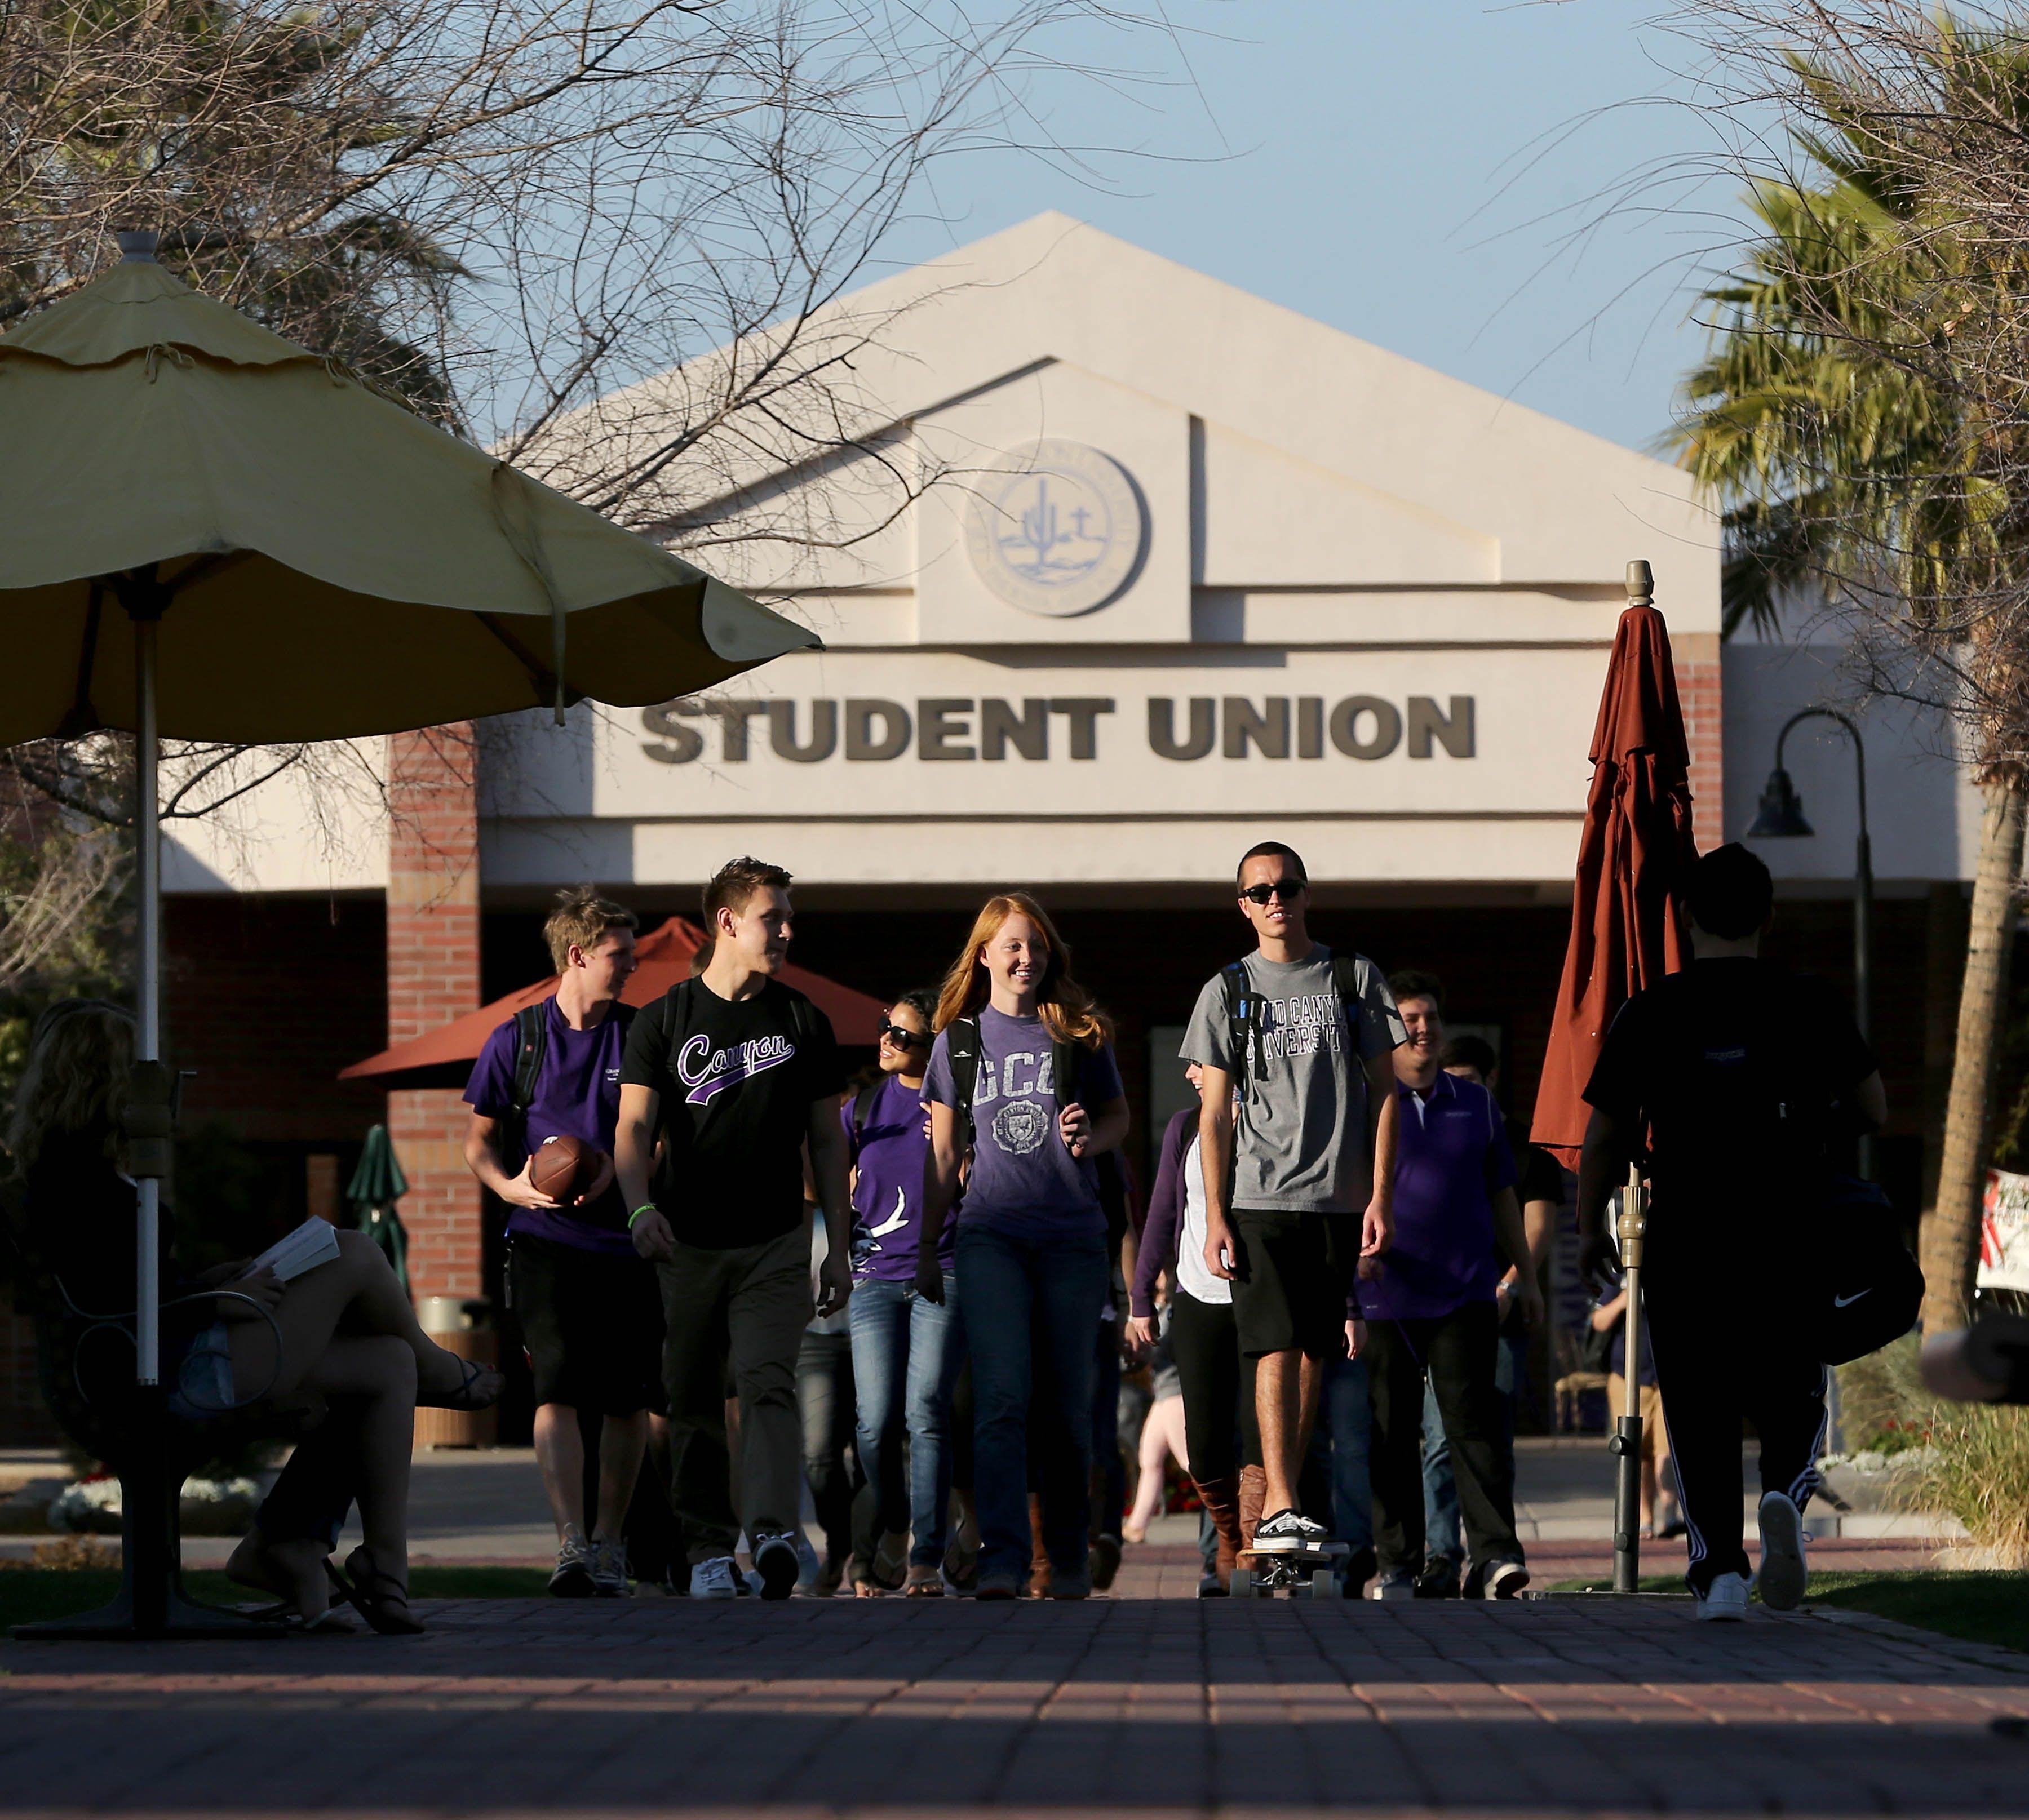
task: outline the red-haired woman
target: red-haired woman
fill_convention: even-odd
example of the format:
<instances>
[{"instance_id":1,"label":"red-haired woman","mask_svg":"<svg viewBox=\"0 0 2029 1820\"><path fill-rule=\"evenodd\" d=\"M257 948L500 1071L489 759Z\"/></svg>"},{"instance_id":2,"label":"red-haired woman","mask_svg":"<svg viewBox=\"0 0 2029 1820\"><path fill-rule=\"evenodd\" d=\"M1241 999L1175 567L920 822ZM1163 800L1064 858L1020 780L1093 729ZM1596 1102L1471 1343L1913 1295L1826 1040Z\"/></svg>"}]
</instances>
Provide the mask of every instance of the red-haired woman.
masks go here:
<instances>
[{"instance_id":1,"label":"red-haired woman","mask_svg":"<svg viewBox=\"0 0 2029 1820\"><path fill-rule=\"evenodd\" d=\"M924 1230L937 1231L959 1191L961 1165L970 1155L955 1243L955 1292L971 1360L974 1403L974 1487L981 1536L977 1597L1017 1597L1033 1553L1027 1502L1032 1396L1044 1543L1055 1598L1087 1597L1095 1334L1110 1283L1107 1229L1093 1158L1124 1140L1129 1118L1104 1015L1070 974L1070 954L1039 903L1020 893L994 896L983 908L939 995L936 1041L922 1088L932 1124L925 1166ZM918 1292L934 1302L944 1295L933 1251L919 1252Z\"/></svg>"}]
</instances>

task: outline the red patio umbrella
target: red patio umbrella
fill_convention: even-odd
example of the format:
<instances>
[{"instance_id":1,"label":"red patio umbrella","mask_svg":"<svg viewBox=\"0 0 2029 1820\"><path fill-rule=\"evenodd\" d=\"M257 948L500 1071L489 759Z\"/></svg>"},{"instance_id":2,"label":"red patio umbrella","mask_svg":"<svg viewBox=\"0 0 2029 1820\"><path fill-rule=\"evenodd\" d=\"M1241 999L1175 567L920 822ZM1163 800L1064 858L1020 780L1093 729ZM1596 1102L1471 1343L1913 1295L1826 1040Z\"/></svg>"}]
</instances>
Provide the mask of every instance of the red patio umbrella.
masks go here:
<instances>
[{"instance_id":1,"label":"red patio umbrella","mask_svg":"<svg viewBox=\"0 0 2029 1820\"><path fill-rule=\"evenodd\" d=\"M490 1034L521 1010L553 995L559 982L554 974L412 1040L398 1044L341 1070L339 1079L353 1079L440 1067L476 1060ZM637 968L621 995L623 1003L639 1006L652 1002L692 973L693 960L706 940L700 929L684 919L673 917L636 942ZM845 1045L874 1045L884 1006L880 1000L795 966L785 966L779 976L783 983L803 992L829 1018L838 1040Z\"/></svg>"},{"instance_id":2,"label":"red patio umbrella","mask_svg":"<svg viewBox=\"0 0 2029 1820\"><path fill-rule=\"evenodd\" d=\"M1695 857L1687 744L1665 619L1653 606L1649 565L1637 561L1628 566L1629 603L1619 623L1589 755L1593 767L1578 862L1571 934L1532 1121L1531 1140L1575 1170L1590 1110L1582 1095L1614 1014L1629 996L1689 962L1689 928L1674 895Z\"/></svg>"}]
</instances>

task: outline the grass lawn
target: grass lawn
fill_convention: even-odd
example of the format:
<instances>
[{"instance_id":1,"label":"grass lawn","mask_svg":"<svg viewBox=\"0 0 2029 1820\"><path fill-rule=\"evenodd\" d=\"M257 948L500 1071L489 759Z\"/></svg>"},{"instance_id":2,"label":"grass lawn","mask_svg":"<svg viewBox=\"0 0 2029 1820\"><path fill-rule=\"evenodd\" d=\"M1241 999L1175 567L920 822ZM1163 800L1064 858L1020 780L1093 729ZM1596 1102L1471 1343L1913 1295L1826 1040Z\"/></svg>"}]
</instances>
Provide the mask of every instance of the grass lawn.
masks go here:
<instances>
[{"instance_id":1,"label":"grass lawn","mask_svg":"<svg viewBox=\"0 0 2029 1820\"><path fill-rule=\"evenodd\" d=\"M1806 1603L1809 1607L1863 1611L1967 1640L2029 1651L2029 1572L1941 1571L1826 1571L1812 1572ZM1644 1577L1643 1591L1678 1593L1683 1589L1681 1577ZM1604 1589L1609 1581L1575 1581L1561 1583L1563 1589Z\"/></svg>"},{"instance_id":2,"label":"grass lawn","mask_svg":"<svg viewBox=\"0 0 2029 1820\"><path fill-rule=\"evenodd\" d=\"M105 1605L117 1591L120 1577L117 1570L98 1569L63 1570L29 1569L0 1571L0 1632L13 1625L75 1614ZM541 1568L417 1566L411 1573L411 1594L417 1599L538 1597L544 1593L549 1574ZM183 1578L187 1592L200 1602L228 1605L258 1599L261 1596L232 1583L221 1572L189 1572Z\"/></svg>"}]
</instances>

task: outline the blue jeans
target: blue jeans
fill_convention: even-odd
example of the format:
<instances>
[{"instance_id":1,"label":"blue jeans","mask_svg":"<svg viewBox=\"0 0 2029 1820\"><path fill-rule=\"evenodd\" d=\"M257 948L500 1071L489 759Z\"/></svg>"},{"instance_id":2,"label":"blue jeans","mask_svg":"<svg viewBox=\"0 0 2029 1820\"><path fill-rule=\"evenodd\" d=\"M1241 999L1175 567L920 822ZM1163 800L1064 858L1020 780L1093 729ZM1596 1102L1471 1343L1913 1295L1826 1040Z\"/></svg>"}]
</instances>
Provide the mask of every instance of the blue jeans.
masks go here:
<instances>
[{"instance_id":1,"label":"blue jeans","mask_svg":"<svg viewBox=\"0 0 2029 1820\"><path fill-rule=\"evenodd\" d=\"M1094 1337L1110 1281L1104 1237L1044 1242L1018 1238L978 1224L961 1224L955 1244L956 1295L971 1367L974 1406L974 1492L981 1536L980 1574L1024 1577L1033 1554L1028 1510L1031 1402L1035 1405L1036 1470L1041 1501L1044 1544L1055 1574L1081 1580L1087 1572L1094 1380Z\"/></svg>"},{"instance_id":2,"label":"blue jeans","mask_svg":"<svg viewBox=\"0 0 2029 1820\"><path fill-rule=\"evenodd\" d=\"M923 1299L911 1283L869 1279L857 1284L848 1305L853 1370L858 1398L855 1447L873 1505L870 1540L877 1546L881 1535L907 1528L912 1535L911 1564L936 1566L943 1560L948 1540L948 1510L951 1487L951 1403L963 1356L953 1277L947 1275L942 1307ZM903 1466L904 1433L907 1436L907 1465Z\"/></svg>"},{"instance_id":3,"label":"blue jeans","mask_svg":"<svg viewBox=\"0 0 2029 1820\"><path fill-rule=\"evenodd\" d=\"M1371 1419L1367 1368L1363 1360L1341 1359L1328 1364L1323 1391L1323 1425L1328 1432L1330 1447L1331 1510L1334 1536L1359 1551L1373 1545L1372 1503L1368 1462Z\"/></svg>"},{"instance_id":4,"label":"blue jeans","mask_svg":"<svg viewBox=\"0 0 2029 1820\"><path fill-rule=\"evenodd\" d=\"M1462 1567L1465 1557L1457 1493L1451 1465L1450 1451L1432 1388L1426 1379L1423 1422L1423 1469L1426 1507L1426 1559L1448 1557L1456 1567ZM1497 1349L1495 1385L1504 1410L1506 1440L1511 1453L1514 1438L1515 1402L1526 1370L1527 1342L1525 1337L1502 1334Z\"/></svg>"}]
</instances>

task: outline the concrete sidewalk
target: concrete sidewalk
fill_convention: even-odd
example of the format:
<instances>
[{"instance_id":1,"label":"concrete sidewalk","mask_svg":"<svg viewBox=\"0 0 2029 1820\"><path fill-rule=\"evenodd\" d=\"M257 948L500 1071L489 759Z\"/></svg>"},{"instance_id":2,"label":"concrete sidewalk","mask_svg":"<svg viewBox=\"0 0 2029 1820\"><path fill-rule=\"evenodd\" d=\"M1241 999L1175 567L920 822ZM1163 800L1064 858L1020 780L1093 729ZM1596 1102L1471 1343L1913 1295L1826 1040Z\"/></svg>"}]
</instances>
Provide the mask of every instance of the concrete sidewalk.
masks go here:
<instances>
[{"instance_id":1,"label":"concrete sidewalk","mask_svg":"<svg viewBox=\"0 0 2029 1820\"><path fill-rule=\"evenodd\" d=\"M467 1601L425 1607L431 1633L415 1640L348 1637L262 1644L0 1645L0 1788L12 1813L234 1814L844 1816L999 1814L1300 1815L1325 1813L2021 1813L2029 1810L2029 1746L1989 1733L1994 1716L2029 1717L2029 1661L1864 1622L1760 1613L1738 1626L1694 1624L1687 1601L1565 1600L1489 1604L1192 1599L1193 1564L1132 1560L1115 1596L1078 1605L880 1601Z\"/></svg>"}]
</instances>

